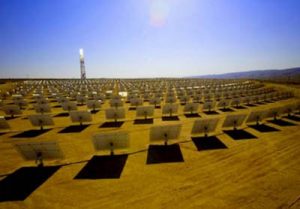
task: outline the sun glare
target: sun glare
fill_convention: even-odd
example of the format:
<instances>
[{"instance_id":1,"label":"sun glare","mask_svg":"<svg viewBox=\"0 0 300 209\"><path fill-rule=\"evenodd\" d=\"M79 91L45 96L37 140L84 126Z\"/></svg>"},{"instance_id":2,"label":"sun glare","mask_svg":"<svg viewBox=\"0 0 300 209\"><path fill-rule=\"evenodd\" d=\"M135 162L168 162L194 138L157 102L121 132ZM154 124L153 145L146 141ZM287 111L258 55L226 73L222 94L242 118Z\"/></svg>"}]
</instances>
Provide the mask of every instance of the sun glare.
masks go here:
<instances>
[{"instance_id":1,"label":"sun glare","mask_svg":"<svg viewBox=\"0 0 300 209\"><path fill-rule=\"evenodd\" d=\"M165 25L166 23L170 8L169 5L169 1L167 0L150 0L150 24L155 27L161 27Z\"/></svg>"}]
</instances>

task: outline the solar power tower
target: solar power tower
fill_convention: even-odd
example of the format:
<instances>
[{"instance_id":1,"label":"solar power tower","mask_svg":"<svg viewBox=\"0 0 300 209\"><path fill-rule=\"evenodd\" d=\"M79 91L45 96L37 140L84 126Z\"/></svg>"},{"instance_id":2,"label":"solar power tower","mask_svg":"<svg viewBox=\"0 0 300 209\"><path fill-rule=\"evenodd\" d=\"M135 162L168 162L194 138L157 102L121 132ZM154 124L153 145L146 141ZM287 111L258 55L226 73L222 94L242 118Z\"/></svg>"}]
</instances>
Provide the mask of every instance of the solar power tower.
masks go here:
<instances>
[{"instance_id":1,"label":"solar power tower","mask_svg":"<svg viewBox=\"0 0 300 209\"><path fill-rule=\"evenodd\" d=\"M80 57L80 64L81 76L81 80L85 80L86 78L85 66L84 59L84 53L82 47L79 51Z\"/></svg>"}]
</instances>

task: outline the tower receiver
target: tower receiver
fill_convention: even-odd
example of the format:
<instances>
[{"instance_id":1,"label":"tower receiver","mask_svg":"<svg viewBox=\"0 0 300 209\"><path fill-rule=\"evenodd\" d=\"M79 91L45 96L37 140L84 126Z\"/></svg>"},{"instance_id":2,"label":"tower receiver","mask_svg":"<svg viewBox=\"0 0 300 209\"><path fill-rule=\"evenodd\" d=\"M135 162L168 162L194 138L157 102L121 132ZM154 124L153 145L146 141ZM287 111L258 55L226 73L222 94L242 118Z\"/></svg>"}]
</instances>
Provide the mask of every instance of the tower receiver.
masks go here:
<instances>
[{"instance_id":1,"label":"tower receiver","mask_svg":"<svg viewBox=\"0 0 300 209\"><path fill-rule=\"evenodd\" d=\"M86 78L85 64L84 57L84 53L82 47L79 51L80 59L80 66L81 80L85 80Z\"/></svg>"}]
</instances>

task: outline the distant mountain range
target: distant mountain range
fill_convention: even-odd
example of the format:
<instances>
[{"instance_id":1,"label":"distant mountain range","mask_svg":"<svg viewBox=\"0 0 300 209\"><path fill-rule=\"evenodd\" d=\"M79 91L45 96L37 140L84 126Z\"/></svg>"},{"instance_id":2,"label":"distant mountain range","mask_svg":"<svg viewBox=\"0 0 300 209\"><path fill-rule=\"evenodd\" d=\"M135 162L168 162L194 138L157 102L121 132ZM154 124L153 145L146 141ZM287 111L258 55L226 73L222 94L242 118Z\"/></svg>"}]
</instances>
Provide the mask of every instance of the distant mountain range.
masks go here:
<instances>
[{"instance_id":1,"label":"distant mountain range","mask_svg":"<svg viewBox=\"0 0 300 209\"><path fill-rule=\"evenodd\" d=\"M255 79L266 80L284 82L293 82L300 83L300 67L295 67L297 68L281 69L260 70L257 70L242 72L227 73L223 74L196 76L192 76L192 78L199 78L220 79L242 79L240 78Z\"/></svg>"},{"instance_id":2,"label":"distant mountain range","mask_svg":"<svg viewBox=\"0 0 300 209\"><path fill-rule=\"evenodd\" d=\"M280 69L256 70L250 71L219 74L204 75L198 76L190 76L184 78L192 78L213 79L253 79L257 80L268 81L284 83L291 83L300 84L300 67L294 67L296 68ZM49 80L55 80L55 78L0 78L0 84L3 84L10 81L36 80L44 79ZM67 80L72 78L61 78L61 80Z\"/></svg>"}]
</instances>

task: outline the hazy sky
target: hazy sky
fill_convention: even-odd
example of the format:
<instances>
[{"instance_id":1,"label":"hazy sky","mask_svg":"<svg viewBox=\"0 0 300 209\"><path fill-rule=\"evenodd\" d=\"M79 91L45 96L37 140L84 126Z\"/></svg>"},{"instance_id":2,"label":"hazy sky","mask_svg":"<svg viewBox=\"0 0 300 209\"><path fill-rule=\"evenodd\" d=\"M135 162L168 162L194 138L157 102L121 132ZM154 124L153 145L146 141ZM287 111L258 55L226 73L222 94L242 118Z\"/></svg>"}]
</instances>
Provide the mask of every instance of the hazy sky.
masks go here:
<instances>
[{"instance_id":1,"label":"hazy sky","mask_svg":"<svg viewBox=\"0 0 300 209\"><path fill-rule=\"evenodd\" d=\"M262 69L286 68L300 66L300 0L0 0L0 77L80 77L79 49L84 48L87 77L149 77L198 75Z\"/></svg>"}]
</instances>

